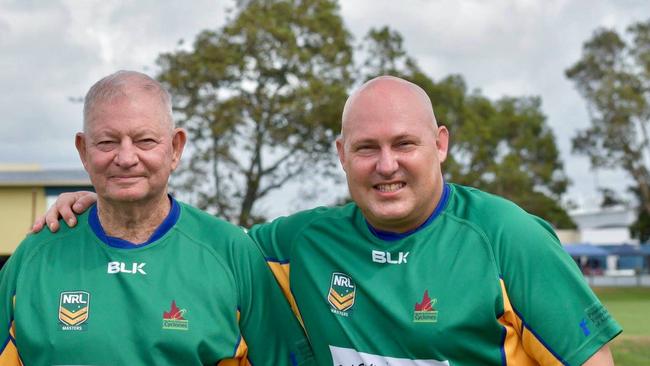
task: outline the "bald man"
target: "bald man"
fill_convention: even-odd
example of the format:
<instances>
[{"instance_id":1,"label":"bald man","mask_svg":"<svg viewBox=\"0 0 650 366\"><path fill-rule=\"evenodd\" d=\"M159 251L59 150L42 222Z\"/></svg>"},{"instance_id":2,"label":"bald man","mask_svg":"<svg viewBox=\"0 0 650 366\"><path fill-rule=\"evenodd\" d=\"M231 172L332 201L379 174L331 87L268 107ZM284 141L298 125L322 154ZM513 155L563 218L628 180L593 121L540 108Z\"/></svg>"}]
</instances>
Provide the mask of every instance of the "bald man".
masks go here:
<instances>
[{"instance_id":1,"label":"bald man","mask_svg":"<svg viewBox=\"0 0 650 366\"><path fill-rule=\"evenodd\" d=\"M347 177L349 191L354 202L341 207L312 209L254 227L248 232L261 249L306 329L320 365L561 365L613 365L607 343L622 331L589 288L576 265L563 250L551 227L544 221L527 213L509 201L474 189L444 182L441 165L447 157L449 134L446 128L437 124L429 98L421 88L405 80L384 76L369 81L351 95L344 108L341 133L336 142L339 159ZM67 219L72 218L70 207L74 199L69 197L55 208ZM57 213L51 211L47 222L55 225ZM85 207L87 197L77 203Z\"/></svg>"}]
</instances>

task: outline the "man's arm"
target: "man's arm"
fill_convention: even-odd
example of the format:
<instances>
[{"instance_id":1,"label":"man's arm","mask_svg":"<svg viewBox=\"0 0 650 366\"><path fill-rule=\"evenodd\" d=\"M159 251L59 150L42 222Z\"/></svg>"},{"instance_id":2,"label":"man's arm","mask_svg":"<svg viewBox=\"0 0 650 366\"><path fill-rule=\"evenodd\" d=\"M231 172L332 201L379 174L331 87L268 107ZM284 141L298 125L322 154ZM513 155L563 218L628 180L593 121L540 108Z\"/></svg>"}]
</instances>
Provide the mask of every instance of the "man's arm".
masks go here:
<instances>
[{"instance_id":1,"label":"man's arm","mask_svg":"<svg viewBox=\"0 0 650 366\"><path fill-rule=\"evenodd\" d=\"M16 341L14 316L16 285L16 281L22 255L22 248L19 246L18 250L12 255L0 272L0 365L15 366L24 365L19 356Z\"/></svg>"},{"instance_id":2,"label":"man's arm","mask_svg":"<svg viewBox=\"0 0 650 366\"><path fill-rule=\"evenodd\" d=\"M623 330L590 288L573 260L563 248L550 225L541 219L510 209L504 205L499 215L481 217L491 226L500 229L488 231L495 241L495 257L502 275L503 291L507 295L515 317L526 324L519 333L521 339L537 340L533 342L522 342L523 347L527 354L538 361L556 359L571 364L607 364L609 349L604 347ZM495 222L497 216L500 222ZM599 363L602 359L606 363Z\"/></svg>"},{"instance_id":3,"label":"man's arm","mask_svg":"<svg viewBox=\"0 0 650 366\"><path fill-rule=\"evenodd\" d=\"M607 344L602 347L583 364L583 366L614 366L613 358L610 350L608 344Z\"/></svg>"},{"instance_id":4,"label":"man's arm","mask_svg":"<svg viewBox=\"0 0 650 366\"><path fill-rule=\"evenodd\" d=\"M294 315L289 305L257 247L251 239L247 238L233 248L234 270L239 288L239 300L241 315L240 322L240 328L248 347L248 358L256 365L315 365L310 345L300 324Z\"/></svg>"},{"instance_id":5,"label":"man's arm","mask_svg":"<svg viewBox=\"0 0 650 366\"><path fill-rule=\"evenodd\" d=\"M44 215L37 218L34 223L31 231L34 233L41 231L45 225L53 232L59 231L59 219L63 218L69 227L73 227L77 224L76 215L81 214L97 201L97 196L94 192L86 191L78 191L74 192L62 193Z\"/></svg>"}]
</instances>

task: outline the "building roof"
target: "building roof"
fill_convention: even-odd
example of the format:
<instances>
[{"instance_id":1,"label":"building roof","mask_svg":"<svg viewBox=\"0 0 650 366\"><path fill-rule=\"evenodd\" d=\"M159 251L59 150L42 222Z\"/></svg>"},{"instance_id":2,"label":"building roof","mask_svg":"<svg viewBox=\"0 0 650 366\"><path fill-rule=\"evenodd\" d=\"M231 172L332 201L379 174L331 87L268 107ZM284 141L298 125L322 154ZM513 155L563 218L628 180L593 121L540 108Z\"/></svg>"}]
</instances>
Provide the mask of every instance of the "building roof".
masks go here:
<instances>
[{"instance_id":1,"label":"building roof","mask_svg":"<svg viewBox=\"0 0 650 366\"><path fill-rule=\"evenodd\" d=\"M90 186L91 182L85 170L79 169L49 169L45 170L0 170L0 187L19 187L39 185L40 186Z\"/></svg>"},{"instance_id":2,"label":"building roof","mask_svg":"<svg viewBox=\"0 0 650 366\"><path fill-rule=\"evenodd\" d=\"M586 211L584 210L571 212L570 215L573 220L578 226L579 230L601 228L599 229L612 228L623 228L627 229L637 218L637 214L635 209L631 207L621 206L616 206L612 207L602 208L596 210Z\"/></svg>"}]
</instances>

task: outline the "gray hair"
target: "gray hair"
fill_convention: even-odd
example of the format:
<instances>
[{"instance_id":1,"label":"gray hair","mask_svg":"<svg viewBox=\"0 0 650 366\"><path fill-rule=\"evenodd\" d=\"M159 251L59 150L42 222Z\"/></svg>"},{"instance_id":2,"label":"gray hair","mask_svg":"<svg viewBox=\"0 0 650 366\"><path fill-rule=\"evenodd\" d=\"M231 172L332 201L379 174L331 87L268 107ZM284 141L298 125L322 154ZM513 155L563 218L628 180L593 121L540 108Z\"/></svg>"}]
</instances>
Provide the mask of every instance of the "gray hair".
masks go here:
<instances>
[{"instance_id":1,"label":"gray hair","mask_svg":"<svg viewBox=\"0 0 650 366\"><path fill-rule=\"evenodd\" d=\"M143 73L125 70L120 70L97 81L89 90L84 98L83 119L83 128L85 132L88 126L90 115L95 105L100 102L111 101L118 97L127 97L134 92L142 92L159 97L164 114L169 123L171 129L174 127L172 112L171 94L156 80Z\"/></svg>"}]
</instances>

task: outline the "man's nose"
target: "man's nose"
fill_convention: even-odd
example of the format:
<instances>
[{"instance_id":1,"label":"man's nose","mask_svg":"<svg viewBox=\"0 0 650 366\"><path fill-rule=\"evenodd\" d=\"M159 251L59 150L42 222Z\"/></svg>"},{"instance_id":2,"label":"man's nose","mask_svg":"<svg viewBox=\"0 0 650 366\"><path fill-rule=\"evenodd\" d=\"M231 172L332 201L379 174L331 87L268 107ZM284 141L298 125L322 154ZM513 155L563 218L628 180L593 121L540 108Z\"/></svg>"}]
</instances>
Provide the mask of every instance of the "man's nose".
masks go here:
<instances>
[{"instance_id":1,"label":"man's nose","mask_svg":"<svg viewBox=\"0 0 650 366\"><path fill-rule=\"evenodd\" d=\"M396 172L399 165L397 157L393 151L389 149L382 149L379 155L379 158L377 162L376 169L378 173L384 176L390 176Z\"/></svg>"},{"instance_id":2,"label":"man's nose","mask_svg":"<svg viewBox=\"0 0 650 366\"><path fill-rule=\"evenodd\" d=\"M126 140L121 142L120 146L114 159L115 164L121 167L129 167L135 165L139 162L136 146L129 140Z\"/></svg>"}]
</instances>

